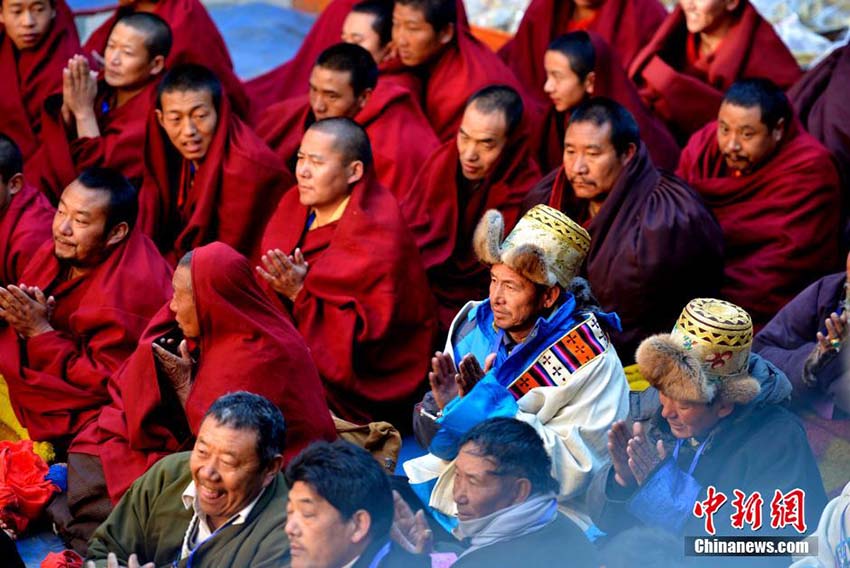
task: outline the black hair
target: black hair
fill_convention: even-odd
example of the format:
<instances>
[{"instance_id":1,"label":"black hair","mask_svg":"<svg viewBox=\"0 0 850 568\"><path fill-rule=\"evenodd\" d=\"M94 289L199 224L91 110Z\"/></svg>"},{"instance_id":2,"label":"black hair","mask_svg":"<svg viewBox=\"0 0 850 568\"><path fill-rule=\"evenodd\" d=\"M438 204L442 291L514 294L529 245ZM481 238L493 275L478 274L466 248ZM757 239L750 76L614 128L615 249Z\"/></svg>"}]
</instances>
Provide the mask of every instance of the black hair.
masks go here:
<instances>
[{"instance_id":1,"label":"black hair","mask_svg":"<svg viewBox=\"0 0 850 568\"><path fill-rule=\"evenodd\" d=\"M7 183L14 176L23 172L23 158L20 149L14 140L4 134L0 133L0 182Z\"/></svg>"},{"instance_id":2,"label":"black hair","mask_svg":"<svg viewBox=\"0 0 850 568\"><path fill-rule=\"evenodd\" d=\"M436 32L440 32L446 29L450 23L455 25L455 32L457 25L457 7L456 0L394 0L397 5L409 6L423 12L426 22L432 26Z\"/></svg>"},{"instance_id":3,"label":"black hair","mask_svg":"<svg viewBox=\"0 0 850 568\"><path fill-rule=\"evenodd\" d=\"M364 449L342 440L331 443L322 441L313 443L292 460L285 472L286 482L290 489L299 481L308 485L340 513L343 519L348 520L359 510L365 510L370 515L371 524L369 533L373 540L382 539L388 535L392 524L394 509L393 498L389 480L380 464Z\"/></svg>"},{"instance_id":4,"label":"black hair","mask_svg":"<svg viewBox=\"0 0 850 568\"><path fill-rule=\"evenodd\" d=\"M581 30L562 35L554 39L547 47L547 51L554 51L560 53L568 59L570 67L580 80L584 81L587 76L590 72L594 71L596 63L596 52L590 37L586 31Z\"/></svg>"},{"instance_id":5,"label":"black hair","mask_svg":"<svg viewBox=\"0 0 850 568\"><path fill-rule=\"evenodd\" d=\"M221 83L215 74L206 67L196 64L181 64L168 71L159 84L157 89L156 108L162 110L161 102L163 94L174 92L205 91L210 93L216 110L219 110L223 91Z\"/></svg>"},{"instance_id":6,"label":"black hair","mask_svg":"<svg viewBox=\"0 0 850 568\"><path fill-rule=\"evenodd\" d=\"M351 12L372 15L374 19L371 26L374 32L379 36L382 47L388 44L392 38L392 13L393 3L385 0L364 0L354 5Z\"/></svg>"},{"instance_id":7,"label":"black hair","mask_svg":"<svg viewBox=\"0 0 850 568\"><path fill-rule=\"evenodd\" d=\"M545 448L542 440L533 427L526 423L512 418L493 418L484 421L473 428L460 440L459 447L475 455L490 459L497 464L496 474L502 476L508 475L528 479L531 483L531 494L559 493L559 483L551 476L552 462Z\"/></svg>"},{"instance_id":8,"label":"black hair","mask_svg":"<svg viewBox=\"0 0 850 568\"><path fill-rule=\"evenodd\" d=\"M105 229L106 233L122 222L126 222L130 230L134 228L138 212L138 196L137 191L129 181L119 172L109 168L93 167L85 170L78 176L77 181L88 189L107 192L109 196Z\"/></svg>"},{"instance_id":9,"label":"black hair","mask_svg":"<svg viewBox=\"0 0 850 568\"><path fill-rule=\"evenodd\" d=\"M155 14L147 12L134 12L123 16L114 23L112 30L119 24L124 24L142 33L145 37L144 44L150 60L160 55L167 59L172 47L173 41L171 28L165 20L159 16Z\"/></svg>"},{"instance_id":10,"label":"black hair","mask_svg":"<svg viewBox=\"0 0 850 568\"><path fill-rule=\"evenodd\" d=\"M346 164L359 160L363 163L364 168L368 168L371 164L373 159L370 141L366 132L361 126L349 118L343 117L335 117L320 120L312 124L308 129L330 134L335 137L337 151L341 153Z\"/></svg>"},{"instance_id":11,"label":"black hair","mask_svg":"<svg viewBox=\"0 0 850 568\"><path fill-rule=\"evenodd\" d=\"M619 157L627 152L629 145L633 145L637 148L640 144L640 135L639 128L634 118L628 110L618 103L605 97L593 97L579 105L572 113L570 117L570 124L585 122L590 122L598 126L609 124L611 128L611 141Z\"/></svg>"},{"instance_id":12,"label":"black hair","mask_svg":"<svg viewBox=\"0 0 850 568\"><path fill-rule=\"evenodd\" d=\"M735 82L728 90L723 99L724 103L744 108L751 108L758 107L761 112L761 121L771 130L777 126L780 120L784 118L784 124L787 126L792 116L792 108L785 93L774 83L768 79L762 78L750 78Z\"/></svg>"},{"instance_id":13,"label":"black hair","mask_svg":"<svg viewBox=\"0 0 850 568\"><path fill-rule=\"evenodd\" d=\"M490 114L494 112L502 112L506 121L506 134L509 135L514 132L521 122L524 110L522 98L516 90L509 86L503 85L491 85L478 90L467 100L466 108L475 103L477 109L484 114Z\"/></svg>"},{"instance_id":14,"label":"black hair","mask_svg":"<svg viewBox=\"0 0 850 568\"><path fill-rule=\"evenodd\" d=\"M276 456L283 454L285 446L285 421L280 409L263 396L245 391L237 391L219 397L209 408L205 415L205 419L211 417L220 425L239 430L251 430L257 434L257 454L260 462L261 468L265 468Z\"/></svg>"},{"instance_id":15,"label":"black hair","mask_svg":"<svg viewBox=\"0 0 850 568\"><path fill-rule=\"evenodd\" d=\"M356 44L338 43L322 51L316 61L315 66L334 71L349 73L349 80L355 96L359 96L367 89L374 89L378 79L378 66L371 54L364 48Z\"/></svg>"}]
</instances>

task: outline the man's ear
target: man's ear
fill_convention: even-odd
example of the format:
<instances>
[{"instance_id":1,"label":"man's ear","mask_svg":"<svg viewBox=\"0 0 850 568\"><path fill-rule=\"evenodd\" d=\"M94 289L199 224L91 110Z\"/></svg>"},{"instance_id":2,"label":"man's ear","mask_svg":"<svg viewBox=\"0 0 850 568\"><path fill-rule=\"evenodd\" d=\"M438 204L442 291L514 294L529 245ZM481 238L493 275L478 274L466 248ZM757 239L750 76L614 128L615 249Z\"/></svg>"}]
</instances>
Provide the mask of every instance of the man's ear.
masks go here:
<instances>
[{"instance_id":1,"label":"man's ear","mask_svg":"<svg viewBox=\"0 0 850 568\"><path fill-rule=\"evenodd\" d=\"M362 509L356 511L349 520L353 527L353 531L350 537L351 542L355 544L363 542L368 537L371 526L371 516L366 510Z\"/></svg>"},{"instance_id":2,"label":"man's ear","mask_svg":"<svg viewBox=\"0 0 850 568\"><path fill-rule=\"evenodd\" d=\"M515 481L514 488L514 495L513 504L515 505L526 501L529 497L531 493L531 482L526 478L520 478Z\"/></svg>"},{"instance_id":3,"label":"man's ear","mask_svg":"<svg viewBox=\"0 0 850 568\"><path fill-rule=\"evenodd\" d=\"M128 236L129 232L129 226L127 222L120 222L111 229L107 238L106 245L111 247L118 244Z\"/></svg>"},{"instance_id":4,"label":"man's ear","mask_svg":"<svg viewBox=\"0 0 850 568\"><path fill-rule=\"evenodd\" d=\"M550 287L544 291L543 300L543 304L544 308L551 308L559 298L561 293L561 288L557 285Z\"/></svg>"},{"instance_id":5,"label":"man's ear","mask_svg":"<svg viewBox=\"0 0 850 568\"><path fill-rule=\"evenodd\" d=\"M784 118L780 118L777 122L776 126L772 129L771 135L774 140L774 142L778 144L782 139L784 135L786 123Z\"/></svg>"},{"instance_id":6,"label":"man's ear","mask_svg":"<svg viewBox=\"0 0 850 568\"><path fill-rule=\"evenodd\" d=\"M361 180L365 172L365 170L363 162L359 160L355 160L348 165L349 171L347 181L349 185L353 184Z\"/></svg>"},{"instance_id":7,"label":"man's ear","mask_svg":"<svg viewBox=\"0 0 850 568\"><path fill-rule=\"evenodd\" d=\"M623 166L627 165L634 157L637 151L637 147L634 143L630 143L625 152L620 158Z\"/></svg>"},{"instance_id":8,"label":"man's ear","mask_svg":"<svg viewBox=\"0 0 850 568\"><path fill-rule=\"evenodd\" d=\"M584 83L585 91L589 96L593 96L595 87L595 80L596 76L595 71L590 71L585 78Z\"/></svg>"},{"instance_id":9,"label":"man's ear","mask_svg":"<svg viewBox=\"0 0 850 568\"><path fill-rule=\"evenodd\" d=\"M158 123L164 130L164 118L162 110L158 109L155 109L155 113L157 118Z\"/></svg>"},{"instance_id":10,"label":"man's ear","mask_svg":"<svg viewBox=\"0 0 850 568\"><path fill-rule=\"evenodd\" d=\"M455 24L451 23L438 33L438 40L441 45L445 45L449 43L454 37L455 33Z\"/></svg>"},{"instance_id":11,"label":"man's ear","mask_svg":"<svg viewBox=\"0 0 850 568\"><path fill-rule=\"evenodd\" d=\"M740 0L726 0L725 9L726 11L730 13L735 12L740 4Z\"/></svg>"},{"instance_id":12,"label":"man's ear","mask_svg":"<svg viewBox=\"0 0 850 568\"><path fill-rule=\"evenodd\" d=\"M359 110L363 110L371 97L373 93L373 89L367 87L358 97L357 103Z\"/></svg>"},{"instance_id":13,"label":"man's ear","mask_svg":"<svg viewBox=\"0 0 850 568\"><path fill-rule=\"evenodd\" d=\"M10 178L7 187L10 195L15 195L23 189L24 183L24 178L22 173L17 173Z\"/></svg>"},{"instance_id":14,"label":"man's ear","mask_svg":"<svg viewBox=\"0 0 850 568\"><path fill-rule=\"evenodd\" d=\"M153 58L149 65L150 73L151 76L156 76L163 72L165 65L165 57L162 55L158 55Z\"/></svg>"},{"instance_id":15,"label":"man's ear","mask_svg":"<svg viewBox=\"0 0 850 568\"><path fill-rule=\"evenodd\" d=\"M283 465L283 455L277 454L267 465L263 474L263 488L267 487L274 479L276 475L280 472Z\"/></svg>"},{"instance_id":16,"label":"man's ear","mask_svg":"<svg viewBox=\"0 0 850 568\"><path fill-rule=\"evenodd\" d=\"M719 402L717 409L717 416L722 419L730 415L734 409L735 404L731 402L721 401L723 402Z\"/></svg>"}]
</instances>

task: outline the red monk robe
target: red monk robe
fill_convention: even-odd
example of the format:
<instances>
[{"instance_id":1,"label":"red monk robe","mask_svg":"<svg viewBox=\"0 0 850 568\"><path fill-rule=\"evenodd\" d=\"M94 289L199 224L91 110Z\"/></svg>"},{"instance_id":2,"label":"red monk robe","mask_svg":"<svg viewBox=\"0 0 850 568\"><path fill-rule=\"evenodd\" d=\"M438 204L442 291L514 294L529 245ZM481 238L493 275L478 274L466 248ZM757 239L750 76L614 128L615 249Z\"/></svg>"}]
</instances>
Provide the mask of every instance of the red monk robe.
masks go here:
<instances>
[{"instance_id":1,"label":"red monk robe","mask_svg":"<svg viewBox=\"0 0 850 568\"><path fill-rule=\"evenodd\" d=\"M827 150L795 121L788 129L776 153L753 174L737 177L728 175L724 158L717 145L717 122L710 123L694 135L682 154L678 174L700 193L722 227L725 243L725 264L722 297L746 309L751 314L756 330L764 325L791 299L809 284L821 276L835 271L840 265L838 245L840 200L838 175Z\"/></svg>"},{"instance_id":2,"label":"red monk robe","mask_svg":"<svg viewBox=\"0 0 850 568\"><path fill-rule=\"evenodd\" d=\"M235 73L230 55L221 34L202 3L198 0L159 0L153 13L166 21L172 32L173 44L166 62L166 69L171 69L182 63L195 63L209 68L219 79L235 111L243 118L250 118L250 104L243 85ZM132 7L121 7L93 32L83 47L85 54L97 53L103 56L111 29L119 18L133 11Z\"/></svg>"},{"instance_id":3,"label":"red monk robe","mask_svg":"<svg viewBox=\"0 0 850 568\"><path fill-rule=\"evenodd\" d=\"M407 199L400 203L403 212L408 221L428 272L429 281L438 303L438 318L442 331L447 331L455 315L464 304L471 300L479 300L488 296L489 270L478 259L472 248L472 237L478 223L485 211L496 208L504 215L506 233L510 231L520 216L522 200L540 177L539 169L532 157L527 126L522 123L510 137L494 170L476 188L462 176L457 141L453 139L443 144L426 162L415 181Z\"/></svg>"},{"instance_id":4,"label":"red monk robe","mask_svg":"<svg viewBox=\"0 0 850 568\"><path fill-rule=\"evenodd\" d=\"M94 105L101 136L76 138L74 124L66 128L61 116L62 94L50 96L45 103L42 115L42 145L31 160L25 163L25 176L54 201L58 201L62 191L85 169L91 167L107 167L120 171L136 188L141 185L143 170L142 151L145 141L145 123L154 106L158 78L118 108L114 108L114 90L101 80L98 85L98 94Z\"/></svg>"},{"instance_id":5,"label":"red monk robe","mask_svg":"<svg viewBox=\"0 0 850 568\"><path fill-rule=\"evenodd\" d=\"M572 0L533 0L526 10L515 36L499 50L499 56L508 65L530 93L536 96L543 102L548 102L548 98L543 91L546 76L543 64L545 51L551 41L567 32L583 29L594 32L615 48L621 63L627 68L642 47L647 44L667 15L665 8L658 0L604 0L593 20L584 24L569 22L575 5Z\"/></svg>"},{"instance_id":6,"label":"red monk robe","mask_svg":"<svg viewBox=\"0 0 850 568\"><path fill-rule=\"evenodd\" d=\"M18 338L13 328L5 326L0 334L0 372L7 382L13 407L19 420L35 440L66 440L96 418L102 406L108 403L107 378L132 354L150 318L171 295L171 271L149 239L134 229L103 262L87 274L70 281L64 281L59 262L54 255L54 240L44 243L26 267L21 280L29 286L37 286L57 300L51 321L54 330L23 341Z\"/></svg>"},{"instance_id":7,"label":"red monk robe","mask_svg":"<svg viewBox=\"0 0 850 568\"><path fill-rule=\"evenodd\" d=\"M639 127L641 139L647 147L653 162L657 167L674 172L678 162L680 150L675 140L663 122L648 110L641 100L636 88L621 66L616 55L601 36L589 32L595 54L595 77L593 95L610 98L625 107L635 119ZM560 114L549 101L548 109L540 136L534 139L541 143L535 154L541 171L548 172L563 165L564 139L569 120L569 111Z\"/></svg>"},{"instance_id":8,"label":"red monk robe","mask_svg":"<svg viewBox=\"0 0 850 568\"><path fill-rule=\"evenodd\" d=\"M380 79L365 107L353 119L367 131L372 147L377 180L400 200L407 192L426 159L440 145L426 118L408 90ZM294 172L298 149L305 131L315 120L307 96L302 96L271 105L258 120L257 132L287 165Z\"/></svg>"},{"instance_id":9,"label":"red monk robe","mask_svg":"<svg viewBox=\"0 0 850 568\"><path fill-rule=\"evenodd\" d=\"M151 321L132 356L110 381L111 403L103 409L95 427L90 427L74 440L72 451L100 456L111 500L117 502L132 482L159 459L186 447L198 431L207 409L219 397L229 392L244 390L262 395L281 408L286 424L286 443L284 458L286 463L314 440L335 440L336 434L324 396L323 388L305 341L262 291L247 260L224 243L214 243L194 250L191 264L193 293L200 327L200 339L196 346L192 386L183 410L168 379L159 373L151 345L159 338L180 331L167 303Z\"/></svg>"},{"instance_id":10,"label":"red monk robe","mask_svg":"<svg viewBox=\"0 0 850 568\"><path fill-rule=\"evenodd\" d=\"M360 424L385 419L401 429L409 423L409 404L421 391L431 354L436 326L433 301L414 241L392 194L375 181L374 174L368 172L354 186L345 211L338 221L312 231L305 230L309 211L299 203L299 193L295 187L284 195L264 233L262 251L278 248L290 255L299 246L310 266L303 286L294 303L286 302L297 327L307 342L325 385L329 406L341 418Z\"/></svg>"},{"instance_id":11,"label":"red monk robe","mask_svg":"<svg viewBox=\"0 0 850 568\"><path fill-rule=\"evenodd\" d=\"M54 211L44 195L32 186L26 185L16 194L11 196L11 200L5 209L0 210L0 282L0 286L16 285L20 283L24 268L37 251L46 241L51 240Z\"/></svg>"},{"instance_id":12,"label":"red monk robe","mask_svg":"<svg viewBox=\"0 0 850 568\"><path fill-rule=\"evenodd\" d=\"M25 161L31 157L38 147L41 128L41 110L46 97L62 89L62 71L70 58L80 51L80 45L72 14L63 0L54 0L56 14L50 30L36 50L19 52L0 26L0 77L4 78L3 87L0 91L0 131L13 139L20 148Z\"/></svg>"},{"instance_id":13,"label":"red monk robe","mask_svg":"<svg viewBox=\"0 0 850 568\"><path fill-rule=\"evenodd\" d=\"M680 142L685 142L691 134L716 118L724 92L737 80L758 77L770 79L781 88L788 89L801 75L799 66L791 53L767 21L763 19L747 0L741 0L737 18L716 50L689 63L688 52L696 53L695 35L688 33L682 8L677 6L665 21L652 40L640 53L629 68L629 75L637 84L644 103L665 121Z\"/></svg>"},{"instance_id":14,"label":"red monk robe","mask_svg":"<svg viewBox=\"0 0 850 568\"><path fill-rule=\"evenodd\" d=\"M152 112L147 116L147 130L144 157L145 175L140 194L139 225L142 231L153 238L160 250L174 263L187 251L214 241L222 241L248 256L253 255L262 235L263 229L283 191L294 183L292 176L283 163L241 119L231 112L228 99L221 98L216 131L203 162L192 178L189 165L173 146Z\"/></svg>"}]
</instances>

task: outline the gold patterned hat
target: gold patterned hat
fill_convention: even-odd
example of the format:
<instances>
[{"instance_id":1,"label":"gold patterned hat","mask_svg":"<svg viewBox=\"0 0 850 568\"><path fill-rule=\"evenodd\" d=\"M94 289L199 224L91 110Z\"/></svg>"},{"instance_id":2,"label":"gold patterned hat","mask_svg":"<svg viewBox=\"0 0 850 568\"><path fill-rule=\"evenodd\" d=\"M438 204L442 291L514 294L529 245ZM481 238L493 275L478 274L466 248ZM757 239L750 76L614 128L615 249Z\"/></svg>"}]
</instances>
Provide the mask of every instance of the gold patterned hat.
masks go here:
<instances>
[{"instance_id":1,"label":"gold patterned hat","mask_svg":"<svg viewBox=\"0 0 850 568\"><path fill-rule=\"evenodd\" d=\"M719 299L699 298L690 301L681 314L671 333L653 336L644 340L638 349L636 359L642 375L661 392L675 399L696 402L709 403L719 398L725 401L742 404L750 402L760 391L759 383L748 374L748 365L753 336L752 321L748 313L737 305Z\"/></svg>"},{"instance_id":2,"label":"gold patterned hat","mask_svg":"<svg viewBox=\"0 0 850 568\"><path fill-rule=\"evenodd\" d=\"M488 210L479 223L474 234L473 245L478 258L485 264L503 264L535 283L550 286L557 284L566 287L578 274L590 247L590 236L586 230L560 211L546 205L537 205L526 213L518 222L507 238L504 238L504 219L498 210Z\"/></svg>"}]
</instances>

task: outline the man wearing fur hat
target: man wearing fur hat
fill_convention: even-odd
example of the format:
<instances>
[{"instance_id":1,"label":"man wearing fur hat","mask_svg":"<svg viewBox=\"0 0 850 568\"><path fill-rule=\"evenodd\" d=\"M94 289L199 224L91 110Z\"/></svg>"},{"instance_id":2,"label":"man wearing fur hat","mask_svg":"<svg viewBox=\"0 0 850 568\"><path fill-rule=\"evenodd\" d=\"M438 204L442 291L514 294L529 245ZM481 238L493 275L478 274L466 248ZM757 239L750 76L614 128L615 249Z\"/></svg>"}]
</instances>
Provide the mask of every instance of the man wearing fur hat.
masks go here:
<instances>
[{"instance_id":1,"label":"man wearing fur hat","mask_svg":"<svg viewBox=\"0 0 850 568\"><path fill-rule=\"evenodd\" d=\"M698 502L707 502L709 485L729 500L712 518L717 535L802 536L790 526L771 529L771 504L779 490L783 495L797 489L804 490L804 517L807 530L813 530L826 500L823 484L803 427L770 393L772 386L748 370L752 337L752 321L746 310L723 300L695 299L686 306L671 333L652 336L642 342L635 356L642 375L659 391L661 407L647 428L636 422L630 433L624 422L615 423L610 432L608 445L612 463L595 476L588 497L592 517L600 528L611 534L638 524L662 527L677 535L707 536L707 515L699 516ZM760 494L763 523L757 532L746 522L741 529L731 526L737 489L749 498L756 492Z\"/></svg>"},{"instance_id":2,"label":"man wearing fur hat","mask_svg":"<svg viewBox=\"0 0 850 568\"><path fill-rule=\"evenodd\" d=\"M458 440L471 428L491 417L516 417L535 426L552 458L554 475L560 484L559 500L564 511L586 529L590 520L583 511L583 496L594 473L609 462L605 434L613 423L628 414L628 387L621 363L605 329L620 329L618 316L600 311L585 280L575 277L590 246L590 237L583 228L557 210L541 204L523 216L505 240L503 217L496 211L487 211L474 234L474 248L479 259L491 268L489 299L468 303L452 322L445 352L435 354L429 379L432 391L418 407L421 415L414 420L418 436L431 453L403 464L413 488L444 526L451 527L457 514L452 494ZM433 437L425 431L436 422L437 430Z\"/></svg>"}]
</instances>

